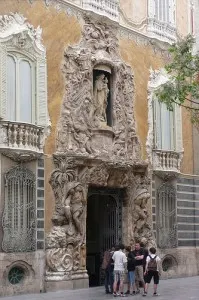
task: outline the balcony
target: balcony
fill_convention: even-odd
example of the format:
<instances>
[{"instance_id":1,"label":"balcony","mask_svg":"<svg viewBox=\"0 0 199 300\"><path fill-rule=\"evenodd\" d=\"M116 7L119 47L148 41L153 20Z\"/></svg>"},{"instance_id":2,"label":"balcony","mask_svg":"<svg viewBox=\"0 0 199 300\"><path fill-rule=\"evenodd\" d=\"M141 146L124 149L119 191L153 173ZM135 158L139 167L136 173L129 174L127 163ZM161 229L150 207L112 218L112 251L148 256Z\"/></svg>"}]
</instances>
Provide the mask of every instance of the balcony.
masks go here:
<instances>
[{"instance_id":1,"label":"balcony","mask_svg":"<svg viewBox=\"0 0 199 300\"><path fill-rule=\"evenodd\" d=\"M162 172L162 171L170 173L176 173L176 174L180 173L180 166L182 158L182 153L180 152L171 151L159 150L153 150L153 170Z\"/></svg>"},{"instance_id":2,"label":"balcony","mask_svg":"<svg viewBox=\"0 0 199 300\"><path fill-rule=\"evenodd\" d=\"M147 31L150 33L151 37L159 39L163 41L172 43L176 41L176 28L174 24L162 22L157 20L153 18L148 18L148 24Z\"/></svg>"},{"instance_id":3,"label":"balcony","mask_svg":"<svg viewBox=\"0 0 199 300\"><path fill-rule=\"evenodd\" d=\"M82 7L83 9L92 11L93 12L97 14L105 16L114 21L118 22L119 20L119 11L118 13L119 1L117 0L83 0Z\"/></svg>"},{"instance_id":4,"label":"balcony","mask_svg":"<svg viewBox=\"0 0 199 300\"><path fill-rule=\"evenodd\" d=\"M15 160L29 160L34 159L38 157L43 153L44 135L44 128L42 127L31 124L14 122L6 121L0 121L0 152L9 157Z\"/></svg>"}]
</instances>

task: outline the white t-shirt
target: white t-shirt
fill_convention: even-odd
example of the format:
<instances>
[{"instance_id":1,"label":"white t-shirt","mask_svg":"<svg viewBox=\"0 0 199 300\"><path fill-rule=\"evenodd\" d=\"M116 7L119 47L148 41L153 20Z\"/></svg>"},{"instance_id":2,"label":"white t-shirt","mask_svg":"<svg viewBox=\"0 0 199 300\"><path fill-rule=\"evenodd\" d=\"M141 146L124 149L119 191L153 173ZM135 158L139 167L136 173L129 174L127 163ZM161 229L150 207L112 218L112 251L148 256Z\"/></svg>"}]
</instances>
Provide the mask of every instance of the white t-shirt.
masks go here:
<instances>
[{"instance_id":1,"label":"white t-shirt","mask_svg":"<svg viewBox=\"0 0 199 300\"><path fill-rule=\"evenodd\" d=\"M159 271L158 265L158 261L159 263L161 261L160 257L155 254L152 254L150 253L150 256L149 256L147 256L146 261L147 264L150 260L150 257L151 256L153 259L156 255L155 261L156 259L157 265L157 271Z\"/></svg>"},{"instance_id":2,"label":"white t-shirt","mask_svg":"<svg viewBox=\"0 0 199 300\"><path fill-rule=\"evenodd\" d=\"M114 262L114 270L119 271L125 271L125 264L127 263L127 259L126 255L121 251L123 250L118 250L120 251L115 251L112 258Z\"/></svg>"}]
</instances>

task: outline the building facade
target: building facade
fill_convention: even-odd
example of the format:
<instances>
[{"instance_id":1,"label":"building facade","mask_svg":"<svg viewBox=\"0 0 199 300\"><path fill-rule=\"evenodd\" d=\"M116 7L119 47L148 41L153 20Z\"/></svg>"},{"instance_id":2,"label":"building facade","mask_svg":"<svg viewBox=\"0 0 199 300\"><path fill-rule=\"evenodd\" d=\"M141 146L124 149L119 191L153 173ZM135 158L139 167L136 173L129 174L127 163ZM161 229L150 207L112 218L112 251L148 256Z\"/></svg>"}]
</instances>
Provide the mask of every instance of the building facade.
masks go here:
<instances>
[{"instance_id":1,"label":"building facade","mask_svg":"<svg viewBox=\"0 0 199 300\"><path fill-rule=\"evenodd\" d=\"M0 81L1 85L0 102L0 152L1 192L0 211L2 222L0 226L0 256L1 266L0 295L86 287L100 285L103 281L103 273L100 267L103 251L120 241L126 244L142 241L148 246L157 245L161 258L165 278L198 274L199 245L199 186L197 133L190 122L188 114L176 106L171 113L155 99L155 90L169 79L163 67L169 61L168 46L180 37L195 33L197 9L192 1L180 0L143 0L141 4L133 0L120 1L114 0L26 0L22 1L8 0L0 3Z\"/></svg>"}]
</instances>

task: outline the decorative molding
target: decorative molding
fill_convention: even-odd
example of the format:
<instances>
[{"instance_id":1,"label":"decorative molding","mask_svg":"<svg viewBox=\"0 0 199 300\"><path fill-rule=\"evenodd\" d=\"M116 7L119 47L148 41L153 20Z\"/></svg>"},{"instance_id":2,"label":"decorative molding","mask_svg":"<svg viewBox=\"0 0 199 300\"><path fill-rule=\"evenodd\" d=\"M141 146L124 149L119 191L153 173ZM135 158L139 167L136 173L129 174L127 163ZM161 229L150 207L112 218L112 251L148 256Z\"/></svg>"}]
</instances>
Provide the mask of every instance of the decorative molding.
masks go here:
<instances>
[{"instance_id":1,"label":"decorative molding","mask_svg":"<svg viewBox=\"0 0 199 300\"><path fill-rule=\"evenodd\" d=\"M9 15L5 15L1 16L0 27L0 42L8 44L11 47L15 47L21 50L29 51L32 55L32 53L36 53L43 56L45 59L46 51L42 43L42 37L41 39L42 31L42 30L39 25L35 30L32 25L25 21L27 19L20 14L16 13L12 13ZM12 38L12 43L10 44L9 42Z\"/></svg>"}]
</instances>

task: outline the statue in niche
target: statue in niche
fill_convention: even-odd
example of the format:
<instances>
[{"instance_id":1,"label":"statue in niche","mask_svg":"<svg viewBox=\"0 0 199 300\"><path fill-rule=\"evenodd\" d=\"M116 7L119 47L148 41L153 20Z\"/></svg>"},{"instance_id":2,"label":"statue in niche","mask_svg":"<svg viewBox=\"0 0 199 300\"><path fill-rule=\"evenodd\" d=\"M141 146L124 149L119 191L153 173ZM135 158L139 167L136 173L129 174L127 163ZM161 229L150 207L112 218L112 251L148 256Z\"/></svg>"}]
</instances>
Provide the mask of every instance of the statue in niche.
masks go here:
<instances>
[{"instance_id":1,"label":"statue in niche","mask_svg":"<svg viewBox=\"0 0 199 300\"><path fill-rule=\"evenodd\" d=\"M98 75L95 81L94 85L94 89L93 93L94 97L94 108L95 106L94 114L94 118L102 122L103 122L107 123L107 119L106 112L108 97L109 91L108 84L108 80L103 73L99 75Z\"/></svg>"}]
</instances>

